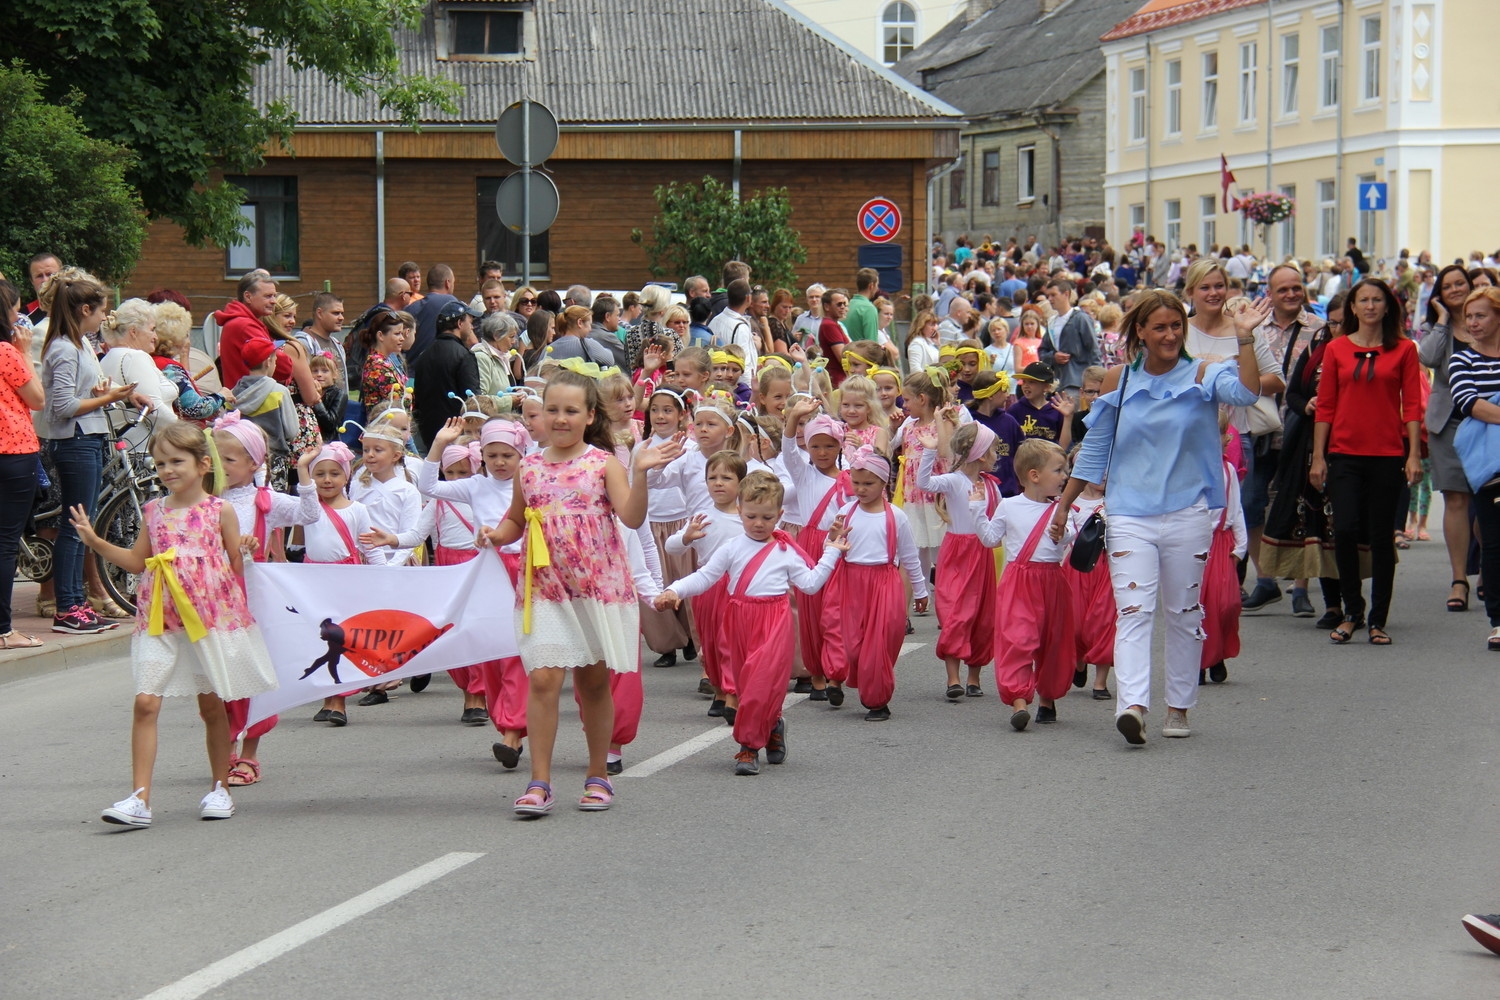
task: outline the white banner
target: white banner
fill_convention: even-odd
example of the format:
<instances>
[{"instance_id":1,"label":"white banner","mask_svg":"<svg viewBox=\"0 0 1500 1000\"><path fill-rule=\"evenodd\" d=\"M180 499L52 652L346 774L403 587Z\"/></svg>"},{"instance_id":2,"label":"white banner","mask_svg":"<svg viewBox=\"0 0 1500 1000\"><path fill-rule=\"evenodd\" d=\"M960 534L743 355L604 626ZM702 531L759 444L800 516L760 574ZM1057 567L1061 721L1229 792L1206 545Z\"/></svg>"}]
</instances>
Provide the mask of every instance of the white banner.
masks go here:
<instances>
[{"instance_id":1,"label":"white banner","mask_svg":"<svg viewBox=\"0 0 1500 1000\"><path fill-rule=\"evenodd\" d=\"M262 632L278 675L279 689L252 698L248 717L250 724L296 706L382 682L518 655L514 622L515 593L503 563L494 549L485 549L477 558L458 566L397 568L370 566L276 563L246 564L249 606Z\"/></svg>"}]
</instances>

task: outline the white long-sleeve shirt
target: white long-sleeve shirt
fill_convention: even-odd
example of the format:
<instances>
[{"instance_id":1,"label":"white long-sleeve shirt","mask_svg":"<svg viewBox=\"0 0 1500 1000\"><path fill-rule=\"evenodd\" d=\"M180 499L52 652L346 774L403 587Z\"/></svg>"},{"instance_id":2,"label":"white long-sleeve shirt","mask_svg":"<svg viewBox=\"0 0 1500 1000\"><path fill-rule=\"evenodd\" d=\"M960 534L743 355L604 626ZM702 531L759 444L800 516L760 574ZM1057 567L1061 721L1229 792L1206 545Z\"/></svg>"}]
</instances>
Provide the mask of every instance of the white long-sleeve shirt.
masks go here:
<instances>
[{"instance_id":1,"label":"white long-sleeve shirt","mask_svg":"<svg viewBox=\"0 0 1500 1000\"><path fill-rule=\"evenodd\" d=\"M507 516L512 502L514 479L496 479L487 475L477 474L465 479L441 480L439 462L423 461L416 486L422 495L464 504L474 526L474 538L481 527L494 528ZM501 549L507 553L521 553L522 541L517 541Z\"/></svg>"},{"instance_id":2,"label":"white long-sleeve shirt","mask_svg":"<svg viewBox=\"0 0 1500 1000\"><path fill-rule=\"evenodd\" d=\"M767 545L774 546L747 587L747 596L756 597L784 596L791 585L805 593L816 593L824 586L836 567L841 554L837 548L829 546L815 567L809 569L802 554L793 547L783 550L774 539L764 543L755 541L743 534L718 549L708 563L696 572L672 584L670 588L680 597L685 598L703 594L727 574L729 590L732 596L737 590L739 578L754 557Z\"/></svg>"},{"instance_id":3,"label":"white long-sleeve shirt","mask_svg":"<svg viewBox=\"0 0 1500 1000\"><path fill-rule=\"evenodd\" d=\"M1248 533L1241 503L1241 489L1237 473L1227 461L1224 466L1226 489L1225 528L1233 532L1234 544L1233 555L1242 560L1248 551Z\"/></svg>"},{"instance_id":4,"label":"white long-sleeve shirt","mask_svg":"<svg viewBox=\"0 0 1500 1000\"><path fill-rule=\"evenodd\" d=\"M688 516L687 503L681 489L676 486L659 486L654 483L648 473L648 483L651 487L648 492L648 502L647 521L661 523L682 520ZM653 434L651 437L637 444L634 451L652 445L665 445L671 438ZM627 468L633 467L627 463Z\"/></svg>"},{"instance_id":5,"label":"white long-sleeve shirt","mask_svg":"<svg viewBox=\"0 0 1500 1000\"><path fill-rule=\"evenodd\" d=\"M847 563L857 565L882 565L890 562L885 511L868 512L855 502L840 509L849 532L850 550L844 557ZM896 561L911 583L913 598L920 599L928 596L926 576L922 568L918 551L908 518L900 508L890 505L896 536Z\"/></svg>"},{"instance_id":6,"label":"white long-sleeve shirt","mask_svg":"<svg viewBox=\"0 0 1500 1000\"><path fill-rule=\"evenodd\" d=\"M994 548L1003 543L1008 559L1017 559L1033 528L1052 506L1050 501L1042 502L1034 501L1021 494L1016 496L1000 499L993 517L984 517L984 504L977 502L971 503L969 508L979 540L987 547ZM1061 563L1076 532L1076 525L1070 519L1065 528L1063 540L1054 543L1044 528L1030 562L1037 563Z\"/></svg>"},{"instance_id":7,"label":"white long-sleeve shirt","mask_svg":"<svg viewBox=\"0 0 1500 1000\"><path fill-rule=\"evenodd\" d=\"M416 526L412 531L399 536L401 547L414 548L430 537L437 546L460 551L475 551L477 547L472 512L467 505L457 501L442 500L429 503L423 507Z\"/></svg>"},{"instance_id":8,"label":"white long-sleeve shirt","mask_svg":"<svg viewBox=\"0 0 1500 1000\"><path fill-rule=\"evenodd\" d=\"M308 525L318 520L322 513L315 487L304 491L299 488L299 496L295 497L273 490L267 490L273 504L265 516L267 531L299 525ZM239 521L239 530L242 535L254 534L255 522L255 503L257 488L253 483L226 489L220 497L232 506Z\"/></svg>"},{"instance_id":9,"label":"white long-sleeve shirt","mask_svg":"<svg viewBox=\"0 0 1500 1000\"><path fill-rule=\"evenodd\" d=\"M304 526L305 560L318 563L338 563L351 555L340 533L320 505L318 519ZM362 545L359 541L360 535L371 529L372 525L367 508L357 501L351 501L350 505L335 512L347 527L356 549L353 554L366 564L380 565L385 563L384 548L373 548ZM315 486L299 486L299 495L305 491L315 493Z\"/></svg>"},{"instance_id":10,"label":"white long-sleeve shirt","mask_svg":"<svg viewBox=\"0 0 1500 1000\"><path fill-rule=\"evenodd\" d=\"M836 486L838 478L828 476L815 468L806 452L797 444L795 437L784 437L781 455L785 469L795 486L795 495L797 504L795 517L790 515L792 508L789 502L784 502L784 506L789 513L788 520L794 523L826 531L836 516L837 503L829 501L817 525L811 525L812 517L819 504Z\"/></svg>"},{"instance_id":11,"label":"white long-sleeve shirt","mask_svg":"<svg viewBox=\"0 0 1500 1000\"><path fill-rule=\"evenodd\" d=\"M706 484L707 459L696 447L692 447L666 466L654 468L647 472L647 484L650 492L662 488L674 488L680 491L685 502L687 518L699 513L711 514L715 509Z\"/></svg>"},{"instance_id":12,"label":"white long-sleeve shirt","mask_svg":"<svg viewBox=\"0 0 1500 1000\"><path fill-rule=\"evenodd\" d=\"M744 536L744 528L737 511L724 512L715 508L707 517L703 536L690 543L683 541L688 526L669 536L665 543L666 552L677 557L691 551L695 553L700 564L705 564L720 547L736 538Z\"/></svg>"},{"instance_id":13,"label":"white long-sleeve shirt","mask_svg":"<svg viewBox=\"0 0 1500 1000\"><path fill-rule=\"evenodd\" d=\"M630 566L639 601L646 607L652 607L651 603L663 591L658 577L659 569L653 573L646 554L647 548L642 544L638 530L633 530L625 526L623 522L616 518L616 525L620 532Z\"/></svg>"},{"instance_id":14,"label":"white long-sleeve shirt","mask_svg":"<svg viewBox=\"0 0 1500 1000\"><path fill-rule=\"evenodd\" d=\"M916 482L918 489L945 497L947 513L950 521L949 534L966 535L976 535L975 515L971 512L970 494L975 484L965 474L957 471L934 476L937 458L937 448L923 450L918 467ZM982 518L988 506L982 503L976 508Z\"/></svg>"},{"instance_id":15,"label":"white long-sleeve shirt","mask_svg":"<svg viewBox=\"0 0 1500 1000\"><path fill-rule=\"evenodd\" d=\"M797 484L793 479L783 455L777 454L768 464L771 470L782 484L784 489L783 508L783 523L801 527L804 523L801 519Z\"/></svg>"},{"instance_id":16,"label":"white long-sleeve shirt","mask_svg":"<svg viewBox=\"0 0 1500 1000\"><path fill-rule=\"evenodd\" d=\"M364 484L362 475L355 475L350 482L349 493L350 499L363 505L367 510L371 524L378 529L399 536L408 535L416 528L422 507L422 498L415 485L407 481L403 474L398 474L383 482L371 476L368 485ZM412 548L404 546L395 550L387 550L389 554L385 561L390 565L405 565L412 556Z\"/></svg>"}]
</instances>

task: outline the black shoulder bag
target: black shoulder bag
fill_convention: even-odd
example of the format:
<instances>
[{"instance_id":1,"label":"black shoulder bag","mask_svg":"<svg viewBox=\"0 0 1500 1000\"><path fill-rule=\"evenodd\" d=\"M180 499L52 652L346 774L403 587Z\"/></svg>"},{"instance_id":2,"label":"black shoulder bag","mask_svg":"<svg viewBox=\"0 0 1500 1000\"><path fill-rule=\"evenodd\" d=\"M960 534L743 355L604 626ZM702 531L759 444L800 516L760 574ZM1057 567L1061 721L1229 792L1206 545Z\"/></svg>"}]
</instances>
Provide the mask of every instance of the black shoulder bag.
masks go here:
<instances>
[{"instance_id":1,"label":"black shoulder bag","mask_svg":"<svg viewBox=\"0 0 1500 1000\"><path fill-rule=\"evenodd\" d=\"M1105 546L1106 521L1102 505L1080 527L1070 552L1069 561L1072 568L1081 573L1092 572L1103 554ZM1106 464L1105 478L1107 479L1116 440L1120 431L1120 418L1122 414L1130 367L1127 362L1120 390L1120 404L1117 408L1116 424L1112 434Z\"/></svg>"}]
</instances>

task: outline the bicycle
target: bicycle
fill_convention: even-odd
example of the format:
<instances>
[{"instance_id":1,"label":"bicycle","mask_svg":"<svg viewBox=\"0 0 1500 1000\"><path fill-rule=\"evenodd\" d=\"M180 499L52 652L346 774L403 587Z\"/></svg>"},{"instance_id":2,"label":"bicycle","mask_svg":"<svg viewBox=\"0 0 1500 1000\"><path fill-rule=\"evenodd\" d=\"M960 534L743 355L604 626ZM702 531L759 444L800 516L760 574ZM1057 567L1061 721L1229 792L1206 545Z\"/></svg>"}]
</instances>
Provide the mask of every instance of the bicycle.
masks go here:
<instances>
[{"instance_id":1,"label":"bicycle","mask_svg":"<svg viewBox=\"0 0 1500 1000\"><path fill-rule=\"evenodd\" d=\"M140 452L127 439L127 434L149 416L145 409L135 413L123 407L110 407L105 410L108 421L111 453L105 465L93 528L101 538L127 549L134 547L143 523L142 510L146 503L165 494L147 449L140 443ZM123 609L134 613L139 578L95 554L101 580L109 597Z\"/></svg>"}]
</instances>

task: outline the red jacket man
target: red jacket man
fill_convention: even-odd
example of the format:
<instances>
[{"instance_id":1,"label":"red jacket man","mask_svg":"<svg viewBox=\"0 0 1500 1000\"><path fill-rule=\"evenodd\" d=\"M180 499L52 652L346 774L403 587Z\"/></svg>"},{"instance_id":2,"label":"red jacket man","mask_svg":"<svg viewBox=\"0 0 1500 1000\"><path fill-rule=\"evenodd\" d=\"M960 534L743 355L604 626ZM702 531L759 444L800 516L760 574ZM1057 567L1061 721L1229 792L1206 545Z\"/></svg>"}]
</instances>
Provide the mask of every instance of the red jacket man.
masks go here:
<instances>
[{"instance_id":1,"label":"red jacket man","mask_svg":"<svg viewBox=\"0 0 1500 1000\"><path fill-rule=\"evenodd\" d=\"M289 384L292 374L292 361L275 346L262 319L273 311L276 298L276 285L271 281L249 276L241 280L237 298L213 315L220 328L219 351L222 383L228 387L235 384L251 370L244 357L246 346L257 341L269 344L275 349L277 360L274 377L277 382ZM252 353L264 358L264 349Z\"/></svg>"}]
</instances>

